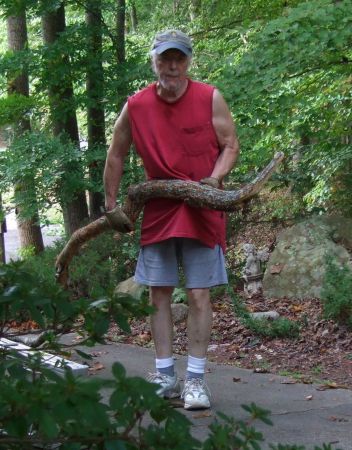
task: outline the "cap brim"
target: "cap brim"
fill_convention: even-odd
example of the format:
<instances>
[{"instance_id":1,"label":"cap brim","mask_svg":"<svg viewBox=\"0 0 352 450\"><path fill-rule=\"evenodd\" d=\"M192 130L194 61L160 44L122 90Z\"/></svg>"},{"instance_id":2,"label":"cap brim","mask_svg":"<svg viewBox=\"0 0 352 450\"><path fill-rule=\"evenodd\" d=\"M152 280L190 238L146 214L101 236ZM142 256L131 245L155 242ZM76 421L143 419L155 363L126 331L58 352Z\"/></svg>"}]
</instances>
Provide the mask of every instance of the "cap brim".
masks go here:
<instances>
[{"instance_id":1,"label":"cap brim","mask_svg":"<svg viewBox=\"0 0 352 450\"><path fill-rule=\"evenodd\" d=\"M190 56L192 55L192 50L189 48L179 43L173 42L168 42L158 46L158 47L153 50L159 55L166 51L166 50L173 49L177 49L184 53L185 55Z\"/></svg>"}]
</instances>

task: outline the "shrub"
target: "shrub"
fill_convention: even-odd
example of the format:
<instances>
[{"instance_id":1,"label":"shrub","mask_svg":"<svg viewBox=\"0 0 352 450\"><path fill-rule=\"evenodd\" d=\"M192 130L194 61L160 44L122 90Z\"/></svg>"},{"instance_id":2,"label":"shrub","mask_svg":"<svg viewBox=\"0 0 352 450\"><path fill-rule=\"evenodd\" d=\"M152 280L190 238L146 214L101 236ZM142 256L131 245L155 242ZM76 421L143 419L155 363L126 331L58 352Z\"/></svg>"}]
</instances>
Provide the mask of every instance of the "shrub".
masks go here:
<instances>
[{"instance_id":1,"label":"shrub","mask_svg":"<svg viewBox=\"0 0 352 450\"><path fill-rule=\"evenodd\" d=\"M346 325L352 330L352 270L346 265L341 266L332 258L328 256L326 264L326 272L321 293L321 296L323 304L324 315L326 318L335 320L340 323Z\"/></svg>"},{"instance_id":2,"label":"shrub","mask_svg":"<svg viewBox=\"0 0 352 450\"><path fill-rule=\"evenodd\" d=\"M247 310L240 297L233 292L231 288L228 288L228 292L233 302L234 309L242 324L247 328L251 330L254 334L271 339L280 337L281 338L294 338L298 337L300 328L299 324L286 318L279 318L274 320L270 320L265 318L257 319L253 318Z\"/></svg>"},{"instance_id":3,"label":"shrub","mask_svg":"<svg viewBox=\"0 0 352 450\"><path fill-rule=\"evenodd\" d=\"M269 412L253 404L242 406L250 415L249 420L238 420L219 413L216 421L210 426L209 435L205 441L201 442L191 436L191 421L156 394L157 387L138 377L127 377L125 369L118 362L112 365L112 379L74 377L70 369L66 369L63 377L42 366L39 354L35 354L27 360L18 359L14 351L0 349L0 450L16 450L40 448L59 448L63 450L106 450L119 449L134 450L145 448L157 450L168 449L238 450L261 449L260 443L264 441L262 434L253 427L253 421L258 420L270 425ZM2 320L14 320L20 312L51 327L54 317L73 323L79 316L83 318L83 326L90 334L90 344L102 337L110 317L125 317L125 310L137 317L150 311L141 304L125 297L106 298L90 303L70 302L67 294L57 284L56 289L39 284L36 275L25 269L23 263L0 266L0 316ZM276 450L303 450L303 447L279 445ZM332 450L332 446L325 446L323 450ZM127 329L129 323L124 318ZM149 417L148 422L142 419Z\"/></svg>"}]
</instances>

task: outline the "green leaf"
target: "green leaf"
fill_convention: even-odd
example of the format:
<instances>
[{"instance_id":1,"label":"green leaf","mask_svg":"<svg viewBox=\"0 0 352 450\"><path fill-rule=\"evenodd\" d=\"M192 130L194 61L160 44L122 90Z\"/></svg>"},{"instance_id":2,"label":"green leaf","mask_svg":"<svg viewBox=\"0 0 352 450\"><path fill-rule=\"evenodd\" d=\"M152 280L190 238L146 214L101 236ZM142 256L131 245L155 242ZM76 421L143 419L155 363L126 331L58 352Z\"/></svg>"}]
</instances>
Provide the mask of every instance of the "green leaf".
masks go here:
<instances>
[{"instance_id":1,"label":"green leaf","mask_svg":"<svg viewBox=\"0 0 352 450\"><path fill-rule=\"evenodd\" d=\"M91 355L78 349L74 349L76 353L80 356L85 359L91 360L94 358Z\"/></svg>"},{"instance_id":2,"label":"green leaf","mask_svg":"<svg viewBox=\"0 0 352 450\"><path fill-rule=\"evenodd\" d=\"M126 376L126 371L123 365L117 362L115 362L112 366L112 373L116 379L121 380L123 380Z\"/></svg>"},{"instance_id":3,"label":"green leaf","mask_svg":"<svg viewBox=\"0 0 352 450\"><path fill-rule=\"evenodd\" d=\"M124 441L120 440L115 440L113 441L108 441L104 443L104 446L105 450L126 450L127 448Z\"/></svg>"}]
</instances>

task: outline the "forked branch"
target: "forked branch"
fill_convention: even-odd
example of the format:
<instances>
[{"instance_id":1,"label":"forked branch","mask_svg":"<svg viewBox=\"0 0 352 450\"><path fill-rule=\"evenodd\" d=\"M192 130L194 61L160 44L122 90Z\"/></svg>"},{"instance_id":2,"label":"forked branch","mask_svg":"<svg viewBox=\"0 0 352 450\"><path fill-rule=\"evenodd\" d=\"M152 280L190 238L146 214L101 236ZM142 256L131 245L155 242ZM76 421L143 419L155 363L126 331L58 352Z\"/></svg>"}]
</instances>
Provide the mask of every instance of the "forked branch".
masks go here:
<instances>
[{"instance_id":1,"label":"forked branch","mask_svg":"<svg viewBox=\"0 0 352 450\"><path fill-rule=\"evenodd\" d=\"M266 182L271 176L284 157L284 153L280 152L275 154L273 159L258 175L254 180L238 190L228 191L213 188L193 181L171 180L153 180L134 185L129 188L127 198L122 208L125 213L133 223L135 223L144 206L145 202L153 198L166 198L182 200L193 207L201 207L230 212L240 208L242 203L249 199L258 193ZM109 225L105 217L102 217L80 229L74 232L64 248L58 256L56 263L56 269L57 279L59 283L66 287L68 278L68 269L72 258L76 255L83 244L109 229Z\"/></svg>"}]
</instances>

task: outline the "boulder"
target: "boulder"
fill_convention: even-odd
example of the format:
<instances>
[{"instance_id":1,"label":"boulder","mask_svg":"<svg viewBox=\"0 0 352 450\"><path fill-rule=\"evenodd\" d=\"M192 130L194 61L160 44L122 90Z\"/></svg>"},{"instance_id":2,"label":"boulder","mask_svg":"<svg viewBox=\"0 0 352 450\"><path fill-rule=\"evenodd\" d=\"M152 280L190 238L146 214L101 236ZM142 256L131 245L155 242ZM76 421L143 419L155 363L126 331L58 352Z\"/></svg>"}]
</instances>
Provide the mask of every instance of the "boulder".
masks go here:
<instances>
[{"instance_id":1,"label":"boulder","mask_svg":"<svg viewBox=\"0 0 352 450\"><path fill-rule=\"evenodd\" d=\"M139 300L141 297L146 287L135 282L133 276L124 281L119 283L117 287L115 292L128 294L135 298ZM177 323L181 322L187 318L188 312L188 305L181 303L172 303L171 306L173 322Z\"/></svg>"},{"instance_id":2,"label":"boulder","mask_svg":"<svg viewBox=\"0 0 352 450\"><path fill-rule=\"evenodd\" d=\"M263 312L258 312L250 313L250 317L251 317L254 319L258 319L258 320L262 319L275 320L279 318L280 316L278 312L276 311L267 311Z\"/></svg>"},{"instance_id":3,"label":"boulder","mask_svg":"<svg viewBox=\"0 0 352 450\"><path fill-rule=\"evenodd\" d=\"M133 277L131 277L126 280L118 284L115 291L117 293L121 293L128 294L137 299L140 300L144 291L146 288L146 286L140 284L135 282Z\"/></svg>"},{"instance_id":4,"label":"boulder","mask_svg":"<svg viewBox=\"0 0 352 450\"><path fill-rule=\"evenodd\" d=\"M352 269L351 258L349 251L352 251L352 219L335 216L315 216L283 231L278 237L276 247L269 259L263 281L263 294L269 298L275 298L284 297L301 299L314 297L320 298L323 281L325 276L327 255L333 257L339 265L348 264Z\"/></svg>"},{"instance_id":5,"label":"boulder","mask_svg":"<svg viewBox=\"0 0 352 450\"><path fill-rule=\"evenodd\" d=\"M172 303L171 306L173 322L175 324L183 321L187 318L188 314L188 306L182 303Z\"/></svg>"}]
</instances>

